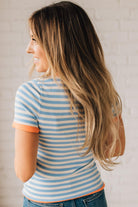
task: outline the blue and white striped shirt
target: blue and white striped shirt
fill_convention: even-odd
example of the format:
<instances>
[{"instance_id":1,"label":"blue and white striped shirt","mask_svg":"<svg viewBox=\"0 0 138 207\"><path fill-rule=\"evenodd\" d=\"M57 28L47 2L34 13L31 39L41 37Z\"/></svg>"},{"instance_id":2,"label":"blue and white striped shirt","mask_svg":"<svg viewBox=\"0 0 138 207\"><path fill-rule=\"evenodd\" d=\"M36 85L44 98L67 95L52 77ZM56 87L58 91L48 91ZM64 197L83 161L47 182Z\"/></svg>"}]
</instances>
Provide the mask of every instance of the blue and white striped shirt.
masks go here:
<instances>
[{"instance_id":1,"label":"blue and white striped shirt","mask_svg":"<svg viewBox=\"0 0 138 207\"><path fill-rule=\"evenodd\" d=\"M17 91L15 101L15 113L13 127L27 131L39 133L39 143L37 157L37 165L35 173L28 181L24 183L23 192L24 196L33 201L46 203L51 202L57 202L72 199L97 192L103 189L104 185L91 152L84 156L80 156L85 152L86 149L82 150L79 149L85 141L85 128L84 123L80 124L78 132L78 116L76 111L73 116L70 110L70 102L66 92L67 89L60 79L61 78L56 78L56 82L51 78L37 78L22 84ZM77 140L77 132L79 136Z\"/></svg>"}]
</instances>

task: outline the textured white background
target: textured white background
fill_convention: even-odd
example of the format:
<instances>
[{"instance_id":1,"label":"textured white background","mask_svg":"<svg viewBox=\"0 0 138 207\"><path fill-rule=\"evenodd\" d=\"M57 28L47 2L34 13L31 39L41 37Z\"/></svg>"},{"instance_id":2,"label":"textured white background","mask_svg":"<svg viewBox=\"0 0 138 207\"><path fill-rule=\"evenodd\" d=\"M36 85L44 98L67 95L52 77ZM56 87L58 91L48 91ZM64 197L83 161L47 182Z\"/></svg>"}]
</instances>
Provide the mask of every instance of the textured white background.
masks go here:
<instances>
[{"instance_id":1,"label":"textured white background","mask_svg":"<svg viewBox=\"0 0 138 207\"><path fill-rule=\"evenodd\" d=\"M79 3L88 13L94 25L102 44L105 54L105 59L108 67L111 72L117 89L122 99L123 105L123 117L126 134L126 146L125 155L118 160L122 163L117 166L113 172L108 172L101 169L102 177L106 185L105 190L109 207L138 207L138 166L137 162L138 154L138 95L137 91L138 87L138 0L81 0L79 1L72 1ZM27 20L29 16L33 11L55 1L40 0L0 0L0 134L0 207L18 207L22 206L23 195L21 194L22 184L16 177L14 171L14 129L11 127L13 119L14 99L17 88L22 82L28 80L28 70L31 58L25 51L29 38L27 27Z\"/></svg>"}]
</instances>

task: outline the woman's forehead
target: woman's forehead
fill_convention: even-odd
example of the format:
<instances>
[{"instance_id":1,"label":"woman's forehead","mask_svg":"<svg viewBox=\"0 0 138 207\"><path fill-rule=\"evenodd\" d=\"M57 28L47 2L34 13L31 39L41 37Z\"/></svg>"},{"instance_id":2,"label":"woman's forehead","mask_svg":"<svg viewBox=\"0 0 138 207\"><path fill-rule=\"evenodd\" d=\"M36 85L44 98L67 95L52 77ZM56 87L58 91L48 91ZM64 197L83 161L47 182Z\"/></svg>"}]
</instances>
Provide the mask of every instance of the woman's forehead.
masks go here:
<instances>
[{"instance_id":1,"label":"woman's forehead","mask_svg":"<svg viewBox=\"0 0 138 207\"><path fill-rule=\"evenodd\" d=\"M33 33L31 29L30 28L29 34L30 32L30 36L33 36Z\"/></svg>"},{"instance_id":2,"label":"woman's forehead","mask_svg":"<svg viewBox=\"0 0 138 207\"><path fill-rule=\"evenodd\" d=\"M30 29L29 33L30 35L30 37L35 37L35 36L34 32Z\"/></svg>"}]
</instances>

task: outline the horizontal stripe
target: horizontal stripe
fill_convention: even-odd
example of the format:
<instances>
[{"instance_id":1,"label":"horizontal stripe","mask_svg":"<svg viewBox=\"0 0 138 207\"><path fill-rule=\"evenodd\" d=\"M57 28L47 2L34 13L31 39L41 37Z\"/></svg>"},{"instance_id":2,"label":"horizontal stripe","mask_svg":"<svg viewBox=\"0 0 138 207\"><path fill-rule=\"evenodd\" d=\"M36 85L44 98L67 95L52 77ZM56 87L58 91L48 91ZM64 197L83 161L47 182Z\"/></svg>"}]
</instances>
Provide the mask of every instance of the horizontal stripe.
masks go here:
<instances>
[{"instance_id":1,"label":"horizontal stripe","mask_svg":"<svg viewBox=\"0 0 138 207\"><path fill-rule=\"evenodd\" d=\"M24 124L25 122L25 125L28 124L35 127L36 125L36 120L33 119L33 121L30 116L30 120L27 116L26 118L26 115L24 115L24 119L19 117L20 116L17 117L16 115L14 121L20 123L20 124Z\"/></svg>"},{"instance_id":2,"label":"horizontal stripe","mask_svg":"<svg viewBox=\"0 0 138 207\"><path fill-rule=\"evenodd\" d=\"M38 142L44 146L48 144L50 145L51 144L52 145L59 144L63 143L61 144L72 144L70 145L74 144L77 144L78 146L78 142L75 141L77 140L71 139L66 139L66 140L62 138L63 139L53 139L49 140L51 139L43 140L41 140ZM80 139L79 138L79 142L80 144L84 143L84 138Z\"/></svg>"},{"instance_id":3,"label":"horizontal stripe","mask_svg":"<svg viewBox=\"0 0 138 207\"><path fill-rule=\"evenodd\" d=\"M77 179L78 179L84 176L89 176L89 175L93 176L93 174L97 172L98 174L97 168L95 164L95 162L90 169L90 165L84 167L79 169L79 170L72 171L74 172L69 174L68 175L59 177L60 176L52 176L48 175L48 174L44 176L45 175L40 175L42 174L38 171L36 171L34 175L32 178L31 177L30 183L32 179L32 182L34 182L34 178L37 183L39 182L41 186L44 184L45 182L45 184L53 186L53 182L54 184L61 183L59 184L63 185L63 183L69 184L68 183L76 180L77 183ZM56 183L55 181L56 179ZM42 183L43 181L43 184Z\"/></svg>"},{"instance_id":4,"label":"horizontal stripe","mask_svg":"<svg viewBox=\"0 0 138 207\"><path fill-rule=\"evenodd\" d=\"M41 153L47 155L49 154L50 156L54 155L52 156L61 157L63 159L64 159L63 155L64 153L64 156L75 155L78 157L84 156L82 155L85 153L86 149L81 149L79 148L80 146L79 147L73 146L71 148L67 149L61 148L59 150L59 148L55 146L51 147L48 146L47 148L47 146L43 147L40 145L39 144L38 154L41 150Z\"/></svg>"},{"instance_id":5,"label":"horizontal stripe","mask_svg":"<svg viewBox=\"0 0 138 207\"><path fill-rule=\"evenodd\" d=\"M92 169L87 169L87 172L86 170L76 173L78 174L73 174L67 177L62 177L57 179L56 182L61 183L59 184L63 186L66 185L70 182L72 183L81 181L83 177L84 179L89 178L89 176L93 177L94 174L97 173L98 173L95 164ZM47 186L54 187L58 187L58 186L55 182L54 180L50 180L46 178L45 179L41 179L40 175L39 177L36 171L34 175L32 178L29 182L31 184L35 184L33 185L40 186L38 185L49 187Z\"/></svg>"},{"instance_id":6,"label":"horizontal stripe","mask_svg":"<svg viewBox=\"0 0 138 207\"><path fill-rule=\"evenodd\" d=\"M85 163L91 161L87 158L88 159L80 160L81 161L77 160L75 161L76 160L71 160L67 162L61 162L63 163L59 162L56 162L56 160L52 161L54 162L49 161L45 162L43 158L43 160L38 160L37 162L37 166L39 166L44 169L52 169L53 171L55 170L59 171L57 170L62 171L60 170L64 168L64 170L67 169L76 168L76 166L76 164L78 168L78 166L82 166L83 164L87 164Z\"/></svg>"},{"instance_id":7,"label":"horizontal stripe","mask_svg":"<svg viewBox=\"0 0 138 207\"><path fill-rule=\"evenodd\" d=\"M84 158L86 159L80 160L76 159L72 160L61 161L53 160L52 161L47 159L48 160L44 159L40 159L42 160L37 159L37 163L39 163L43 166L46 167L50 167L50 166L54 167L54 169L61 167L64 167L64 170L67 166L81 164L81 167L83 163L86 164L86 162L90 162L89 158Z\"/></svg>"},{"instance_id":8,"label":"horizontal stripe","mask_svg":"<svg viewBox=\"0 0 138 207\"><path fill-rule=\"evenodd\" d=\"M65 137L59 137L61 136L55 137L57 136L53 137L47 137L47 139L45 139L44 135L40 135L39 138L41 139L38 139L42 142L40 143L45 143L45 142L50 140L52 143L52 141L56 141L56 140L60 142L61 141L67 142L70 141L76 141L76 136L68 136L67 138L67 135L65 140ZM84 140L85 138L85 134L84 133L80 133L79 136L79 140Z\"/></svg>"},{"instance_id":9,"label":"horizontal stripe","mask_svg":"<svg viewBox=\"0 0 138 207\"><path fill-rule=\"evenodd\" d=\"M41 149L39 149L38 154L38 158L41 158L42 160L44 159L48 159L49 161L52 160L50 161L54 160L51 158L55 158L56 156L56 161L59 161L57 160L61 161L64 160L62 161L67 161L71 159L79 159L83 160L83 158L78 157L77 153L75 151L74 153L74 148L71 149L73 150L67 150L70 152L65 153L64 151L60 153L60 151L55 152L55 150L53 150L50 154L50 151L44 153ZM64 154L64 158L63 156Z\"/></svg>"}]
</instances>

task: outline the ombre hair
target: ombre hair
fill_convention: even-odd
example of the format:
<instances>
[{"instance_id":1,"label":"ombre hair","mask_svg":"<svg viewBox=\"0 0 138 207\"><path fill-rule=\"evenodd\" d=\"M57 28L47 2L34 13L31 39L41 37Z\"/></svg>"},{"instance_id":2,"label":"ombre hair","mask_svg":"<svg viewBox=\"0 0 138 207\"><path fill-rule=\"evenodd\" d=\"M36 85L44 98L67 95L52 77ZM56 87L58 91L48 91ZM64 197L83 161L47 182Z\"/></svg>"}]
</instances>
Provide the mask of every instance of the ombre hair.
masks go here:
<instances>
[{"instance_id":1,"label":"ombre hair","mask_svg":"<svg viewBox=\"0 0 138 207\"><path fill-rule=\"evenodd\" d=\"M29 26L33 33L37 42L43 47L49 66L49 70L42 77L49 77L51 76L55 79L57 73L68 90L67 94L70 100L71 105L70 109L78 112L78 124L84 124L85 128L85 141L81 149L86 149L85 154L89 153L91 151L96 159L104 169L109 170L116 164L118 164L113 158L116 149L117 141L119 144L119 150L117 158L121 155L121 143L119 140L119 117L122 112L122 103L120 97L114 87L111 75L105 64L103 50L100 42L93 25L85 11L80 6L68 1L61 1L42 8L34 12L29 19Z\"/></svg>"}]
</instances>

